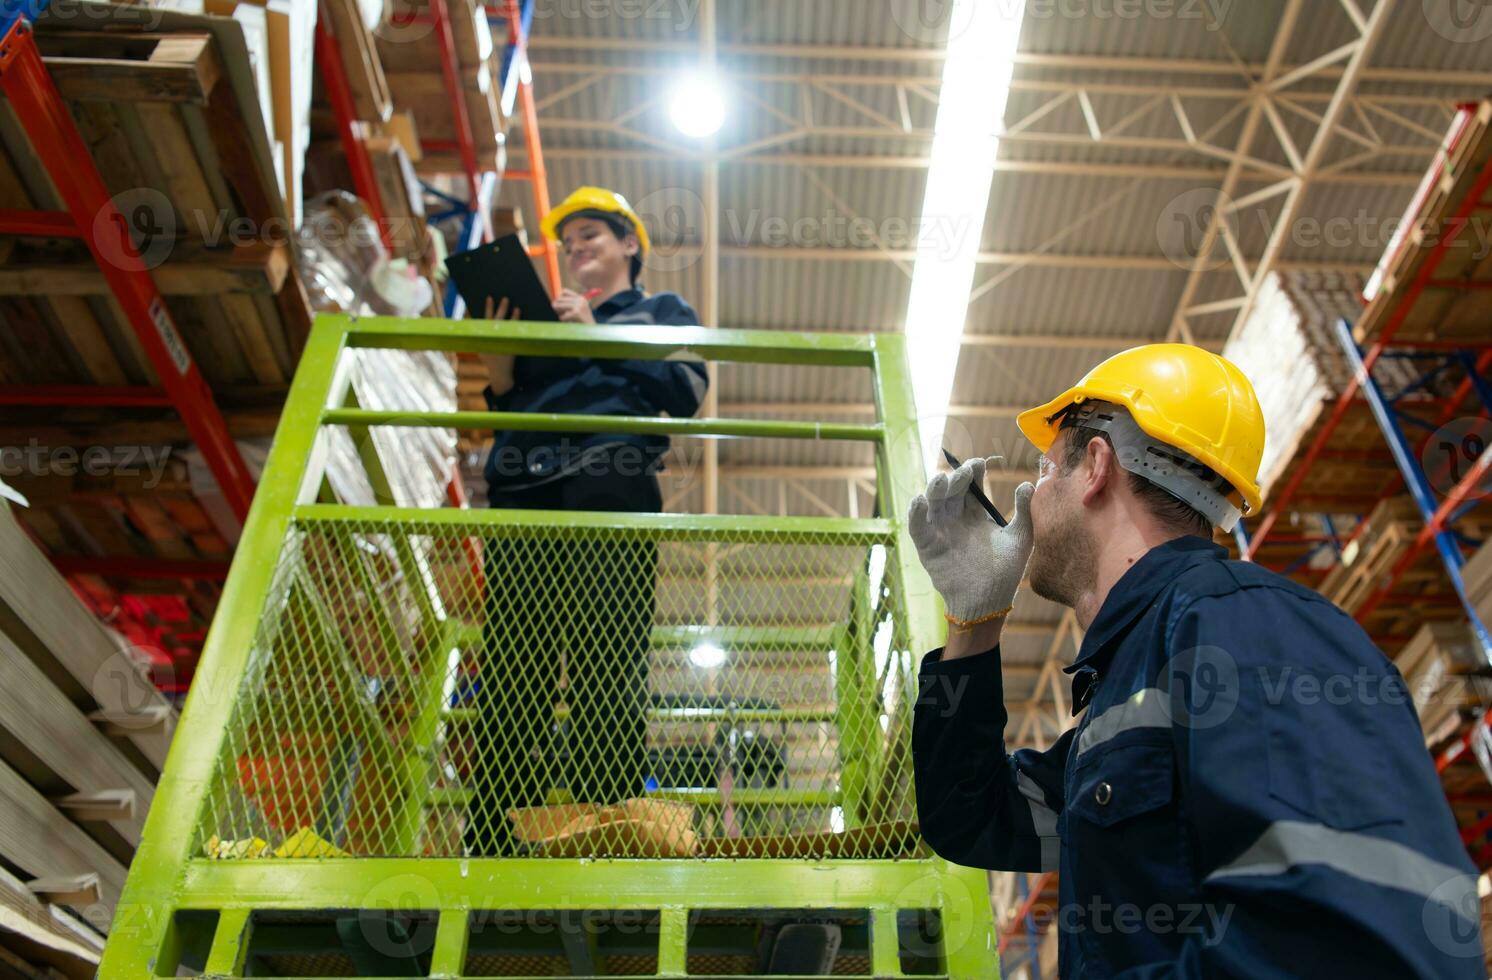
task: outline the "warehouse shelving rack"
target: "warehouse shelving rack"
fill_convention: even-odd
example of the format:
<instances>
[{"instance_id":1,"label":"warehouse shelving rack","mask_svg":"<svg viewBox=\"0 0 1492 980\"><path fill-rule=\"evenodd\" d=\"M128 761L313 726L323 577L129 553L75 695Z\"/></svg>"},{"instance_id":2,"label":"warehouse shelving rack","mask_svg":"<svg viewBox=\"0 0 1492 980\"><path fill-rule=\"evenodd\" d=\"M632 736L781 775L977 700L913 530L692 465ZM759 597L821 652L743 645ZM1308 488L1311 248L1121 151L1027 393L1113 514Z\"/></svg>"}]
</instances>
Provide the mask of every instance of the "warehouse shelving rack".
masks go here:
<instances>
[{"instance_id":1,"label":"warehouse shelving rack","mask_svg":"<svg viewBox=\"0 0 1492 980\"><path fill-rule=\"evenodd\" d=\"M107 407L170 405L177 410L211 471L235 520L245 520L254 492L254 479L229 433L211 391L178 332L168 308L128 232L129 225L118 212L86 146L37 48L31 24L48 6L46 0L7 4L0 16L0 87L68 210L61 212L0 210L0 233L73 238L85 242L161 383L161 388L116 387L31 387L19 395L28 404L62 404Z\"/></svg>"},{"instance_id":2,"label":"warehouse shelving rack","mask_svg":"<svg viewBox=\"0 0 1492 980\"><path fill-rule=\"evenodd\" d=\"M49 7L48 0L28 0L6 5L0 16L0 87L67 210L58 212L0 209L0 233L71 238L85 243L158 380L160 386L80 385L32 385L9 389L0 396L0 404L105 408L174 408L208 467L227 507L226 519L240 527L247 516L255 490L255 479L232 437L212 391L178 331L170 311L137 248L37 47L31 24ZM53 558L60 572L69 577L87 573L179 581L216 581L225 569L215 562L169 562L156 559L119 557L84 569L63 558ZM131 612L117 602L110 612L122 621L135 621Z\"/></svg>"},{"instance_id":3,"label":"warehouse shelving rack","mask_svg":"<svg viewBox=\"0 0 1492 980\"><path fill-rule=\"evenodd\" d=\"M469 858L430 816L466 806L462 794L441 783L432 755L454 730L453 667L482 634L443 603L433 560L415 542L483 540L591 534L698 547L824 548L842 557L843 619L806 638L723 616L687 630L690 640L795 645L829 659L801 662L832 674L835 708L801 719L769 706L751 710L834 733L833 778L821 785L738 790L737 807L841 807L844 826L890 846L883 815L892 810L910 819L909 716L915 693L915 656L941 641L940 609L898 518L861 519L354 507L325 503L319 433L333 425L357 435L377 425L566 431L574 427L706 437L866 441L876 448L880 512L900 516L924 481L902 337L893 335L809 335L686 327L624 327L321 316L307 345L124 895L101 971L108 977L170 975L195 952L208 975L242 976L260 927L284 951L297 915L373 916L395 909L422 922L420 937L377 940L391 974L414 968L435 976L491 975L469 968L475 911L652 910L657 942L641 973L687 977L700 916L739 910L860 911L866 972L900 977L907 916L940 916L939 976L997 977L996 939L984 872L949 865L909 838L887 850L826 850L820 841L787 857L679 857L537 856ZM377 411L348 406L345 352L358 347L653 359L678 358L858 368L871 373L878 408L874 424ZM313 730L319 743L371 745L352 787L312 792L283 775L258 788L260 805L315 810L313 857L298 857L290 840L253 840L267 825L252 818L238 788L261 773L253 745L290 747ZM361 559L374 540L390 542L388 565L414 594L418 639L397 656L419 661L399 685L375 685L367 674L372 649L389 652L397 629L375 612L357 642L323 622L334 604L390 592ZM357 938L323 923L298 948L308 955ZM727 802L724 789L683 794L701 811L719 812ZM308 564L318 564L340 599L307 586ZM408 693L393 724L378 691ZM867 557L883 548L879 587L868 586ZM716 710L681 713L686 724L720 724ZM362 455L376 486L377 450ZM473 576L469 565L453 560L439 567ZM801 588L783 581L781 594L796 602ZM871 653L885 629L890 655ZM771 561L748 574L771 578ZM272 676L299 678L276 687Z\"/></svg>"},{"instance_id":4,"label":"warehouse shelving rack","mask_svg":"<svg viewBox=\"0 0 1492 980\"><path fill-rule=\"evenodd\" d=\"M1437 617L1459 607L1484 657L1492 667L1492 635L1468 596L1460 573L1470 553L1483 543L1463 530L1464 519L1485 502L1492 463L1492 447L1455 447L1427 471L1427 454L1444 427L1457 418L1485 419L1492 410L1492 333L1485 321L1468 331L1465 321L1447 337L1440 334L1439 315L1454 307L1423 307L1432 298L1450 296L1473 301L1492 289L1485 263L1468 257L1457 240L1492 215L1492 153L1488 153L1492 102L1460 105L1438 157L1411 205L1402 232L1378 268L1383 287L1357 325L1339 322L1336 336L1354 375L1250 535L1241 521L1235 533L1240 554L1257 561L1269 545L1293 558L1280 569L1287 574L1317 578L1328 570L1303 566L1319 553L1337 563L1368 526L1365 518L1377 503L1408 491L1424 524L1354 614L1366 626L1377 611L1391 604L1422 612L1433 602ZM1393 460L1395 473L1356 504L1357 524L1341 535L1328 514L1320 514L1323 534L1274 534L1278 521L1289 512L1317 462L1352 454L1332 442L1350 409L1365 402ZM1408 573L1434 548L1452 595L1419 602L1397 591ZM1442 774L1467 756L1476 729L1492 721L1491 708L1445 745L1437 746L1436 767ZM1372 369L1390 358L1414 363L1419 377L1395 391L1385 391ZM1416 227L1429 200L1455 192L1461 196L1434 226ZM1462 828L1463 841L1473 846L1492 830L1492 814ZM1411 413L1402 397L1435 386L1449 395L1415 402ZM1479 866L1492 865L1492 844L1474 853ZM1381 643L1400 644L1409 636L1375 636ZM1458 472L1450 470L1455 453L1460 453Z\"/></svg>"}]
</instances>

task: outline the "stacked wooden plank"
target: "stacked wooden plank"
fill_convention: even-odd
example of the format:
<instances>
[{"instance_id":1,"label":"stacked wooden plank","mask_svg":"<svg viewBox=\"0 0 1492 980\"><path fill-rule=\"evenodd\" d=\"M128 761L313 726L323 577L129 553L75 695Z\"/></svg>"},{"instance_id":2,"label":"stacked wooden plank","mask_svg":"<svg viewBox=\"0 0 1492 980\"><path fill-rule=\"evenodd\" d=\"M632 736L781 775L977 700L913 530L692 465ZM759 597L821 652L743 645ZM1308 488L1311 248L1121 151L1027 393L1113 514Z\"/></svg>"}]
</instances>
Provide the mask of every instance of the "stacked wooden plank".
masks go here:
<instances>
[{"instance_id":1,"label":"stacked wooden plank","mask_svg":"<svg viewBox=\"0 0 1492 980\"><path fill-rule=\"evenodd\" d=\"M382 18L370 22L356 0L326 0L322 7L329 19L329 27L338 50L357 118L366 123L378 123L388 120L393 110L392 95L376 45L374 32Z\"/></svg>"},{"instance_id":2,"label":"stacked wooden plank","mask_svg":"<svg viewBox=\"0 0 1492 980\"><path fill-rule=\"evenodd\" d=\"M419 164L421 173L455 173L463 170L458 152L444 147L458 139L454 108L445 86L439 44L430 16L430 0L410 0L398 4L377 34L377 49L389 82L395 110L409 113L418 123L422 140L443 147L436 153L427 147ZM445 0L454 44L457 76L463 93L479 171L501 171L504 127L501 108L501 46L494 45L483 5L475 0Z\"/></svg>"},{"instance_id":3,"label":"stacked wooden plank","mask_svg":"<svg viewBox=\"0 0 1492 980\"><path fill-rule=\"evenodd\" d=\"M1406 495L1383 499L1364 520L1364 524L1319 586L1321 593L1350 613L1356 614L1380 588L1417 538L1424 525L1415 503ZM1439 554L1433 547L1425 549L1406 570L1389 596L1382 600L1364 625L1384 649L1391 653L1403 647L1424 622L1464 621L1464 611L1447 577ZM1475 536L1488 527L1486 519L1477 520L1475 514L1463 519L1462 531Z\"/></svg>"},{"instance_id":4,"label":"stacked wooden plank","mask_svg":"<svg viewBox=\"0 0 1492 980\"><path fill-rule=\"evenodd\" d=\"M1379 338L1397 319L1393 340L1447 341L1464 339L1484 344L1492 311L1492 256L1486 255L1485 205L1458 219L1478 181L1492 163L1492 100L1484 100L1448 133L1438 155L1399 226L1400 233L1390 245L1373 276L1366 309L1356 325L1356 337L1364 346ZM1406 289L1420 277L1431 262L1431 283L1406 312L1400 309Z\"/></svg>"},{"instance_id":5,"label":"stacked wooden plank","mask_svg":"<svg viewBox=\"0 0 1492 980\"><path fill-rule=\"evenodd\" d=\"M125 211L187 347L211 385L286 385L309 329L309 311L290 253L288 219L274 179L262 123L246 72L239 80L216 35L210 30L145 30L157 12L108 7L121 12L101 31L98 18L42 18L36 40L117 205ZM154 374L87 248L78 240L13 237L0 242L0 313L13 329L0 368L14 383L150 384ZM7 207L55 211L63 208L33 146L10 113L0 114L0 200Z\"/></svg>"},{"instance_id":6,"label":"stacked wooden plank","mask_svg":"<svg viewBox=\"0 0 1492 980\"><path fill-rule=\"evenodd\" d=\"M130 859L137 844L175 723L175 712L150 683L130 650L92 614L21 529L6 504L0 504L0 611L0 858L26 882L28 891L70 909L100 933L108 929ZM0 878L0 906L15 905L13 890Z\"/></svg>"}]
</instances>

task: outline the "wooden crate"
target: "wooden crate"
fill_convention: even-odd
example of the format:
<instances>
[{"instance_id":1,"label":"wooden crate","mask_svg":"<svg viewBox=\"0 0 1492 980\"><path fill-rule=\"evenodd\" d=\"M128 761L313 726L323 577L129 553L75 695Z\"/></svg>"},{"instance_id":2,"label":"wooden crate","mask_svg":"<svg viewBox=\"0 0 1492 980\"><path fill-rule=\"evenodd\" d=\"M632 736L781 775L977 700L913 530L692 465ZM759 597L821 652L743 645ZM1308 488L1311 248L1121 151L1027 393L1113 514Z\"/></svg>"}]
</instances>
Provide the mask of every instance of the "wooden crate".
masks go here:
<instances>
[{"instance_id":1,"label":"wooden crate","mask_svg":"<svg viewBox=\"0 0 1492 980\"><path fill-rule=\"evenodd\" d=\"M1424 525L1411 498L1402 496L1383 500L1365 520L1366 526L1319 585L1319 592L1355 616L1370 597L1377 592L1412 545ZM1405 646L1425 622L1464 621L1465 610L1453 589L1438 551L1429 546L1409 565L1391 592L1368 617L1364 626L1381 648L1392 655ZM1488 520L1471 513L1457 525L1460 531L1477 538L1488 533Z\"/></svg>"},{"instance_id":2,"label":"wooden crate","mask_svg":"<svg viewBox=\"0 0 1492 980\"><path fill-rule=\"evenodd\" d=\"M1395 332L1394 340L1467 340L1485 342L1492 313L1492 257L1485 254L1486 207L1463 223L1455 220L1474 184L1492 161L1492 99L1479 103L1459 140L1452 147L1447 140L1399 227L1406 229L1402 239L1393 242L1375 272L1378 287L1356 325L1355 337L1364 346L1376 340L1398 313L1405 290L1417 278L1442 238L1451 238L1433 272L1433 279L1481 284L1479 288L1460 290L1434 287L1424 289Z\"/></svg>"},{"instance_id":3,"label":"wooden crate","mask_svg":"<svg viewBox=\"0 0 1492 980\"><path fill-rule=\"evenodd\" d=\"M357 119L367 122L380 122L388 119L393 110L393 100L389 81L386 77L373 32L366 26L356 0L323 0L321 8L327 14L351 94Z\"/></svg>"},{"instance_id":4,"label":"wooden crate","mask_svg":"<svg viewBox=\"0 0 1492 980\"><path fill-rule=\"evenodd\" d=\"M1428 744L1444 741L1461 727L1478 705L1485 705L1492 690L1492 678L1485 676L1492 668L1483 660L1464 619L1425 623L1393 660L1408 686Z\"/></svg>"},{"instance_id":5,"label":"wooden crate","mask_svg":"<svg viewBox=\"0 0 1492 980\"><path fill-rule=\"evenodd\" d=\"M1292 510L1341 514L1357 514L1369 508L1399 479L1399 473L1387 446L1384 434L1365 401L1358 400L1350 404L1320 455L1310 468L1292 496L1289 506ZM1304 424L1276 458L1276 466L1261 475L1261 485L1265 488L1266 505L1288 485L1303 465L1306 453L1315 442L1337 403L1334 398L1316 402L1304 419Z\"/></svg>"},{"instance_id":6,"label":"wooden crate","mask_svg":"<svg viewBox=\"0 0 1492 980\"><path fill-rule=\"evenodd\" d=\"M60 888L56 902L73 907L96 928L107 932L169 745L176 713L152 687L118 637L102 626L16 522L11 507L0 501L0 610L0 819L8 832L0 836L0 855L8 868L30 878L91 879L98 898ZM9 879L0 874L0 892Z\"/></svg>"},{"instance_id":7,"label":"wooden crate","mask_svg":"<svg viewBox=\"0 0 1492 980\"><path fill-rule=\"evenodd\" d=\"M428 0L400 0L386 19L388 26L377 33L377 49L387 74L395 111L409 111L418 123L422 141L453 143L457 138L455 119L442 72L440 52L434 32L428 24L406 21L410 17L421 18L429 14ZM473 0L448 0L446 5L454 43L458 80L464 94L479 170L502 171L504 121L502 116L499 65L500 48L494 45L483 5ZM417 165L418 172L431 175L457 173L462 169L459 153L442 149L433 151L427 146Z\"/></svg>"},{"instance_id":8,"label":"wooden crate","mask_svg":"<svg viewBox=\"0 0 1492 980\"><path fill-rule=\"evenodd\" d=\"M257 104L239 97L213 35L194 31L147 31L133 22L111 23L109 31L72 29L72 25L97 26L97 19L38 23L37 41L106 184L137 229L148 221L151 234L139 242L184 341L210 386L287 385L310 327L310 311L291 257L288 223L273 175L264 173L256 161L269 158L267 146L255 144L244 110L258 114ZM80 241L11 236L0 240L0 316L10 328L0 352L0 379L14 383L95 384L153 384L155 374L87 248ZM0 113L0 206L59 211L63 205L17 120L6 106Z\"/></svg>"}]
</instances>

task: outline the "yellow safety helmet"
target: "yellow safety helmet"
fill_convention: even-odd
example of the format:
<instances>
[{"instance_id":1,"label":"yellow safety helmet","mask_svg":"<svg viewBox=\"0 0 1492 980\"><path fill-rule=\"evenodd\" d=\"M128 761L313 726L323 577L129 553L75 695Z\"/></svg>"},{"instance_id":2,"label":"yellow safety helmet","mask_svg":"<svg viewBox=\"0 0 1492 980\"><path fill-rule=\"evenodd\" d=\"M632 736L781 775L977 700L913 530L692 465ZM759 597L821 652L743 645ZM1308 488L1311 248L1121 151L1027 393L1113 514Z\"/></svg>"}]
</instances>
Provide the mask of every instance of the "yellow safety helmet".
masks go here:
<instances>
[{"instance_id":1,"label":"yellow safety helmet","mask_svg":"<svg viewBox=\"0 0 1492 980\"><path fill-rule=\"evenodd\" d=\"M639 258L645 258L650 247L647 231L640 217L622 195L607 189L591 186L582 186L569 195L561 204L549 211L541 221L541 230L546 237L555 241L560 241L560 229L566 220L583 212L596 212L618 216L630 224L640 243Z\"/></svg>"},{"instance_id":2,"label":"yellow safety helmet","mask_svg":"<svg viewBox=\"0 0 1492 980\"><path fill-rule=\"evenodd\" d=\"M1100 363L1063 395L1017 416L1018 429L1043 452L1047 452L1058 434L1062 411L1090 399L1122 405L1142 432L1162 444L1181 450L1219 474L1237 491L1250 514L1259 511L1262 502L1257 479L1266 436L1263 414L1252 384L1237 366L1220 356L1195 346L1180 344L1155 344L1128 349Z\"/></svg>"}]
</instances>

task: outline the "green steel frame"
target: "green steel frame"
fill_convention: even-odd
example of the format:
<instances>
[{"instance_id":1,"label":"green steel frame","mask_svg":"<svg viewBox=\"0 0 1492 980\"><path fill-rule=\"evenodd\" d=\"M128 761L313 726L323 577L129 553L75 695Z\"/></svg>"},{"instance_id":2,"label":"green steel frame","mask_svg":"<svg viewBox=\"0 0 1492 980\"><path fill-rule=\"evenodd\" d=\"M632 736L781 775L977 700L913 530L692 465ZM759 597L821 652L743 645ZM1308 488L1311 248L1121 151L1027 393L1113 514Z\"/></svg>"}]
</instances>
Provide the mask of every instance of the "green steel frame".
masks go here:
<instances>
[{"instance_id":1,"label":"green steel frame","mask_svg":"<svg viewBox=\"0 0 1492 980\"><path fill-rule=\"evenodd\" d=\"M542 513L347 507L323 503L318 431L327 424L576 430L576 417L491 413L398 413L365 411L349 403L345 351L358 347L658 359L688 353L706 360L861 367L873 372L878 421L870 426L710 419L587 419L583 428L730 437L867 440L875 443L882 518L874 520L657 515L587 515L598 527L646 525L717 541L770 528L900 542L887 575L899 579L910 649L920 652L940 643L943 625L938 603L899 521L925 480L902 337L894 335L813 335L697 328L617 327L321 316L306 346L109 938L100 975L107 978L174 976L185 945L206 945L207 976L242 976L255 911L423 909L435 917L430 976L463 976L471 911L502 909L659 909L658 976L685 976L690 912L711 909L866 909L873 975L901 977L896 920L898 910L939 910L947 976L998 977L995 933L985 874L931 857L899 860L689 859L386 858L211 860L202 857L197 829L249 658L249 643L271 590L276 558L298 520L417 520L424 526L508 527L546 519ZM836 681L849 692L863 682L841 656ZM193 909L213 914L203 936L189 936ZM854 800L854 782L868 777L847 767L842 776L845 799ZM428 726L439 712L439 698L414 724ZM688 642L660 627L654 642ZM853 608L846 629L867 629ZM363 454L375 479L379 463Z\"/></svg>"}]
</instances>

